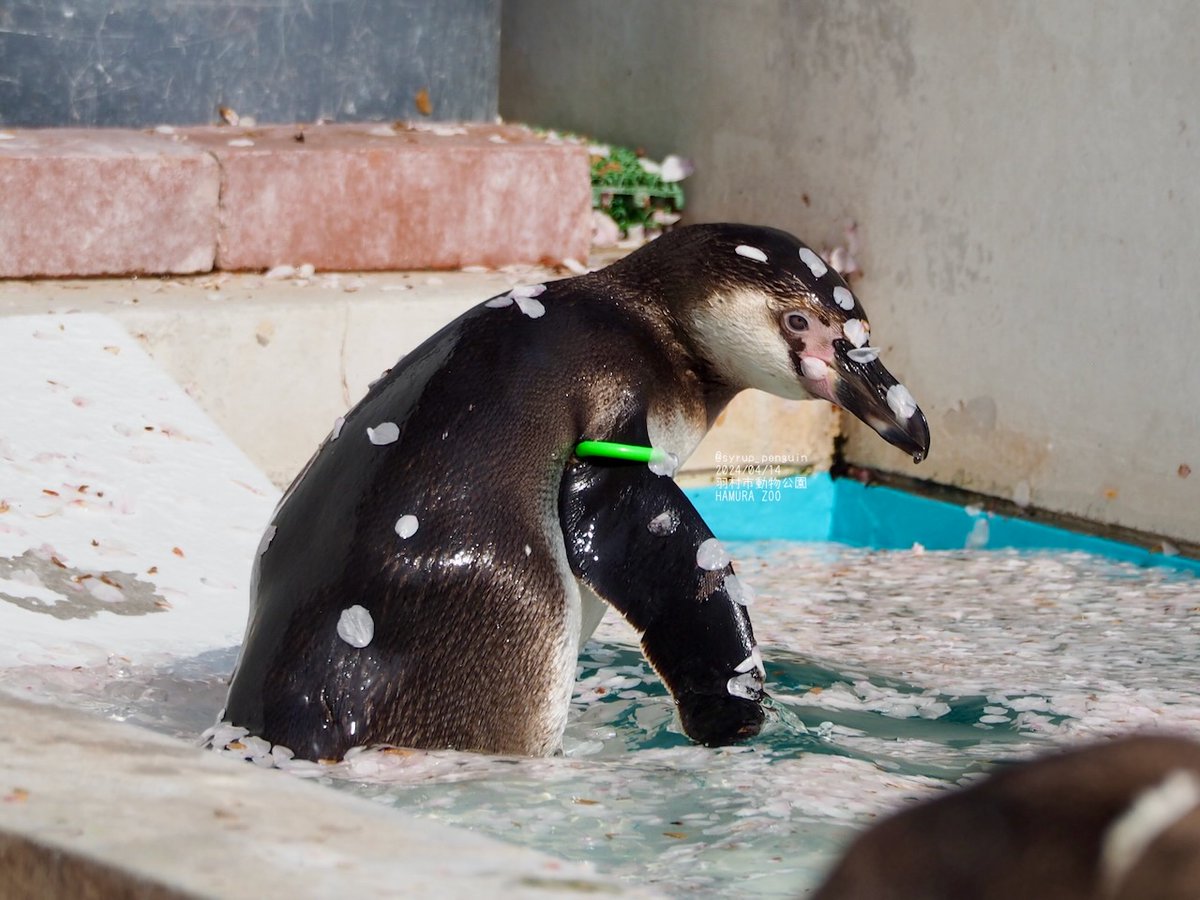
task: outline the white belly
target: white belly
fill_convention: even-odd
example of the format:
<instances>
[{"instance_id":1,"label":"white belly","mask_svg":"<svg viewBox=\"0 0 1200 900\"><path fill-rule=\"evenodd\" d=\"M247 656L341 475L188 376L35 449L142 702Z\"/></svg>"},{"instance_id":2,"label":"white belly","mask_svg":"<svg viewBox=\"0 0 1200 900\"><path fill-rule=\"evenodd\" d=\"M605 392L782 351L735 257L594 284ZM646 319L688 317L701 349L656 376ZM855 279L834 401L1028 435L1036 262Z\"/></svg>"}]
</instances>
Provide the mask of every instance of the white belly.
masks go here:
<instances>
[{"instance_id":1,"label":"white belly","mask_svg":"<svg viewBox=\"0 0 1200 900\"><path fill-rule=\"evenodd\" d=\"M594 632L600 623L608 607L607 603L603 600L582 581L577 581L581 603L580 629L578 645L580 650Z\"/></svg>"},{"instance_id":2,"label":"white belly","mask_svg":"<svg viewBox=\"0 0 1200 900\"><path fill-rule=\"evenodd\" d=\"M647 432L652 446L675 454L680 465L688 459L707 431L702 410L698 408L689 412L683 408L678 406L651 408L647 417Z\"/></svg>"}]
</instances>

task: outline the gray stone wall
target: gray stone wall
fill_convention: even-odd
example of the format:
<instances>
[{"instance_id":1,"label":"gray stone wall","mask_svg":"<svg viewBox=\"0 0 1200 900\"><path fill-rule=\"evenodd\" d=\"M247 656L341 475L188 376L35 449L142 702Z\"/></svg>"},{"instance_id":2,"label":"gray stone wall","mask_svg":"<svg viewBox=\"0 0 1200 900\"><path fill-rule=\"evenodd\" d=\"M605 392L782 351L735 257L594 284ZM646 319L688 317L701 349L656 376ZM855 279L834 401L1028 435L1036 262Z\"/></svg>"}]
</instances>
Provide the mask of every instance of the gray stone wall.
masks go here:
<instances>
[{"instance_id":1,"label":"gray stone wall","mask_svg":"<svg viewBox=\"0 0 1200 900\"><path fill-rule=\"evenodd\" d=\"M490 120L496 115L500 0L207 0L8 0L0 5L0 125L33 127L186 125L216 122L219 104L264 123L330 120L382 120L419 117L414 98L420 89L427 89L434 119Z\"/></svg>"}]
</instances>

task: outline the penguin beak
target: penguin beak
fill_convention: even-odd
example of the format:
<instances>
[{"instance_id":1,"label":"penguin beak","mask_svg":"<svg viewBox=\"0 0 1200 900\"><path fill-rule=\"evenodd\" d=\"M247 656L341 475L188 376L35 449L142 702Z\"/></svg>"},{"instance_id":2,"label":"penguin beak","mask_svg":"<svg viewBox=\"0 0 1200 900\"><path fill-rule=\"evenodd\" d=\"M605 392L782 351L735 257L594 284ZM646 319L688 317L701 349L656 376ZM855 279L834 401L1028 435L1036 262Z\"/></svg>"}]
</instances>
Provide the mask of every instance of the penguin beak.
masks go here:
<instances>
[{"instance_id":1,"label":"penguin beak","mask_svg":"<svg viewBox=\"0 0 1200 900\"><path fill-rule=\"evenodd\" d=\"M928 455L930 436L927 421L909 392L891 374L877 358L868 362L858 362L848 357L846 346L838 348L834 370L836 375L833 393L835 402L853 414L873 429L888 442L912 456L914 463L919 463Z\"/></svg>"}]
</instances>

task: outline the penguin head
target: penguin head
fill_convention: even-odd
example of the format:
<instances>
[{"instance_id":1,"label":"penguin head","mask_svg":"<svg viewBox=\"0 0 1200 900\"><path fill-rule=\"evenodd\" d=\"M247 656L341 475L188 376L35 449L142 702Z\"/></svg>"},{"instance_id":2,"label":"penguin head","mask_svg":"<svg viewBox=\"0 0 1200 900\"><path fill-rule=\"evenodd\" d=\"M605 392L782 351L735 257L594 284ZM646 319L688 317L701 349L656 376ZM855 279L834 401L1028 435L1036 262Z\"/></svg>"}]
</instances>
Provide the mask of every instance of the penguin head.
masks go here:
<instances>
[{"instance_id":1,"label":"penguin head","mask_svg":"<svg viewBox=\"0 0 1200 900\"><path fill-rule=\"evenodd\" d=\"M919 463L928 453L930 439L927 421L909 391L885 368L870 340L870 325L862 306L841 276L810 248L791 235L775 229L741 225L701 225L677 230L650 245L676 237L680 252L675 274L693 287L668 299L674 316L708 365L734 388L756 388L791 399L820 398L845 408ZM658 249L671 252L670 245Z\"/></svg>"}]
</instances>

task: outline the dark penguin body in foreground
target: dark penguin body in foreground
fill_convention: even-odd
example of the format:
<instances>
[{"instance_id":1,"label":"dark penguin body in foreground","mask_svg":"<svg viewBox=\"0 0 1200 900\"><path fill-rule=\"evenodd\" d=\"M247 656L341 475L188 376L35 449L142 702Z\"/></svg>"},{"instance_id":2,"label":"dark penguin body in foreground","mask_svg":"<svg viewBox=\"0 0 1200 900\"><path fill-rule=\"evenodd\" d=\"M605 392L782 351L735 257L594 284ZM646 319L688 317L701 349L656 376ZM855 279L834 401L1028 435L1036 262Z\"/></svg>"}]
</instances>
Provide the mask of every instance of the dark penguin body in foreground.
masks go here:
<instances>
[{"instance_id":1,"label":"dark penguin body in foreground","mask_svg":"<svg viewBox=\"0 0 1200 900\"><path fill-rule=\"evenodd\" d=\"M1007 900L1011 898L1052 898L1056 900L1191 900L1200 896L1200 743L1176 737L1142 736L1089 746L1006 767L979 783L899 813L868 830L856 840L812 900Z\"/></svg>"},{"instance_id":2,"label":"dark penguin body in foreground","mask_svg":"<svg viewBox=\"0 0 1200 900\"><path fill-rule=\"evenodd\" d=\"M920 411L867 348L866 318L841 279L793 236L741 224L680 228L603 271L523 289L478 305L435 334L378 381L315 455L281 502L255 566L249 626L229 694L225 719L308 759L341 757L349 747L381 743L524 754L549 754L560 746L580 644L599 622L597 595L638 628L647 657L672 691L689 737L715 746L756 734L762 721L762 665L745 608L725 588L731 565L712 571L697 565L697 547L713 535L672 480L639 463L575 459L574 446L584 439L646 444L685 460L732 396L750 386L793 398L821 397L841 403L918 459L928 449L928 431Z\"/></svg>"}]
</instances>

